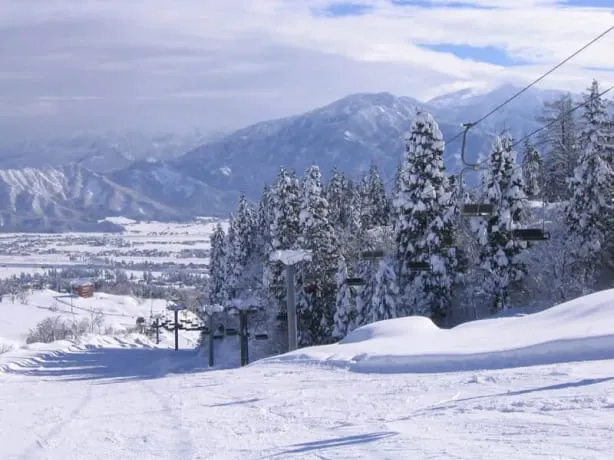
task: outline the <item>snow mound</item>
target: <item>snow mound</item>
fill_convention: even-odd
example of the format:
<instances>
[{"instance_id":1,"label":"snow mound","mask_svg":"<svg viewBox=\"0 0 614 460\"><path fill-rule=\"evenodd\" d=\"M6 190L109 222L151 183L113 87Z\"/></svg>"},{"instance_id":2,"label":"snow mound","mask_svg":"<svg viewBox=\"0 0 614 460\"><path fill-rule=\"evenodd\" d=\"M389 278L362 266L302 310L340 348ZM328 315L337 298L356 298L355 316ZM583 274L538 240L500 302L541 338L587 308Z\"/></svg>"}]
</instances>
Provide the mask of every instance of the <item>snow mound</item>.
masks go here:
<instances>
[{"instance_id":1,"label":"snow mound","mask_svg":"<svg viewBox=\"0 0 614 460\"><path fill-rule=\"evenodd\" d=\"M377 341L396 339L403 338L407 336L429 338L433 337L433 334L441 331L429 318L423 317L416 316L382 321L367 325L352 331L347 337L340 341L340 344L347 344L363 342L368 340Z\"/></svg>"},{"instance_id":2,"label":"snow mound","mask_svg":"<svg viewBox=\"0 0 614 460\"><path fill-rule=\"evenodd\" d=\"M408 317L374 323L357 329L337 344L305 348L279 356L265 359L258 362L297 362L340 366L358 372L402 373L407 372L447 372L507 368L591 360L614 359L614 288L575 299L543 311L525 316L500 317L466 323L449 330L438 329L429 319L422 317Z\"/></svg>"}]
</instances>

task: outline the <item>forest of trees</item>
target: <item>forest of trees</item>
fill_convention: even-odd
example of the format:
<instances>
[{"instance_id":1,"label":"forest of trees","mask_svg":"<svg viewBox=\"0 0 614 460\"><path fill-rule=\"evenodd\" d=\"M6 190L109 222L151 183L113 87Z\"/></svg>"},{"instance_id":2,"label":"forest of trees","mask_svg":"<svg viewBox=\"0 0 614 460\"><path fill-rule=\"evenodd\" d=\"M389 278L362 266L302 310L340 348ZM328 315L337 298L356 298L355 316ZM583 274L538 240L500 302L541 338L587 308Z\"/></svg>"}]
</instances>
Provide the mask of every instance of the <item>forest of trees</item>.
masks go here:
<instances>
[{"instance_id":1,"label":"forest of trees","mask_svg":"<svg viewBox=\"0 0 614 460\"><path fill-rule=\"evenodd\" d=\"M594 80L577 111L569 94L545 105L540 121L549 126L537 135L518 141L505 132L494 138L479 188L462 186L458 175L450 174L444 166L444 139L436 121L429 113L418 113L407 136L405 153L391 187L387 187L374 164L356 183L334 169L326 183L318 166L311 166L300 176L282 167L275 181L264 189L259 203L250 203L243 195L226 231L219 224L212 237L209 295L211 304L257 303L268 311L273 319L286 311L285 273L283 266L268 260L270 252L281 249L311 249L312 260L298 265L296 277L300 346L337 342L351 330L374 321L410 315L426 315L443 328L515 307L545 307L610 285L613 279L614 233L614 122ZM541 228L543 222L550 237L543 241L524 241L518 237L517 228ZM468 217L462 212L464 203L492 204L494 212L486 217ZM365 258L364 251L383 249L381 257ZM362 285L348 284L348 278L361 278Z\"/></svg>"}]
</instances>

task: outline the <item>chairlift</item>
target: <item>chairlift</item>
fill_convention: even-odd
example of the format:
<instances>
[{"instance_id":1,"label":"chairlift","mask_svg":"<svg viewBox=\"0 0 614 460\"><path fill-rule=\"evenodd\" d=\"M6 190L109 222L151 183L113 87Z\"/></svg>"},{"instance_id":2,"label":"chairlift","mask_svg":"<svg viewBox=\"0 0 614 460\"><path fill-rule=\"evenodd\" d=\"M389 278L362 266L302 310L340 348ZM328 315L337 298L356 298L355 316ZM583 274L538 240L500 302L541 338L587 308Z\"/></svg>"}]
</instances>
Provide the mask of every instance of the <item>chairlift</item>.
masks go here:
<instances>
[{"instance_id":1,"label":"chairlift","mask_svg":"<svg viewBox=\"0 0 614 460\"><path fill-rule=\"evenodd\" d=\"M461 206L461 215L469 217L490 217L494 214L495 210L494 205L486 203L466 203Z\"/></svg>"},{"instance_id":2,"label":"chairlift","mask_svg":"<svg viewBox=\"0 0 614 460\"><path fill-rule=\"evenodd\" d=\"M432 268L430 263L428 262L409 262L406 266L412 271L418 272L431 271Z\"/></svg>"},{"instance_id":3,"label":"chairlift","mask_svg":"<svg viewBox=\"0 0 614 460\"><path fill-rule=\"evenodd\" d=\"M267 340L269 337L267 333L256 333L254 336L255 339L258 340Z\"/></svg>"},{"instance_id":4,"label":"chairlift","mask_svg":"<svg viewBox=\"0 0 614 460\"><path fill-rule=\"evenodd\" d=\"M349 286L361 286L365 284L364 279L359 277L350 277L346 278L346 284Z\"/></svg>"},{"instance_id":5,"label":"chairlift","mask_svg":"<svg viewBox=\"0 0 614 460\"><path fill-rule=\"evenodd\" d=\"M514 229L512 232L512 237L519 240L524 241L545 241L550 239L550 232L544 230L540 228L525 228L523 229Z\"/></svg>"},{"instance_id":6,"label":"chairlift","mask_svg":"<svg viewBox=\"0 0 614 460\"><path fill-rule=\"evenodd\" d=\"M213 335L213 339L219 340L223 340L224 338L224 334L216 333Z\"/></svg>"},{"instance_id":7,"label":"chairlift","mask_svg":"<svg viewBox=\"0 0 614 460\"><path fill-rule=\"evenodd\" d=\"M229 336L234 336L238 335L239 331L237 329L233 328L226 328L225 330L225 334Z\"/></svg>"},{"instance_id":8,"label":"chairlift","mask_svg":"<svg viewBox=\"0 0 614 460\"><path fill-rule=\"evenodd\" d=\"M542 210L541 227L533 227L517 229L512 229L512 238L523 241L546 241L550 239L550 232L545 230L546 210L546 200L542 198Z\"/></svg>"},{"instance_id":9,"label":"chairlift","mask_svg":"<svg viewBox=\"0 0 614 460\"><path fill-rule=\"evenodd\" d=\"M374 260L381 259L385 257L385 251L380 249L381 250L375 250L365 251L361 252L361 258L367 260Z\"/></svg>"}]
</instances>

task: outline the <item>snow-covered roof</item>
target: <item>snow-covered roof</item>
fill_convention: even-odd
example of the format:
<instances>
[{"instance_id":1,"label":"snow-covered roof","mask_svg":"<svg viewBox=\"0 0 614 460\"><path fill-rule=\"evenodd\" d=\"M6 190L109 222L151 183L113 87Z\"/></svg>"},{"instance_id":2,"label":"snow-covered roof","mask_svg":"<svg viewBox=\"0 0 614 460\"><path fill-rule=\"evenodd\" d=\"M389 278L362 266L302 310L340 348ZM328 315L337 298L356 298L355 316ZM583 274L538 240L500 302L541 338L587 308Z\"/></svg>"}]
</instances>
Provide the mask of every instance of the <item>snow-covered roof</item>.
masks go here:
<instances>
[{"instance_id":1,"label":"snow-covered roof","mask_svg":"<svg viewBox=\"0 0 614 460\"><path fill-rule=\"evenodd\" d=\"M70 285L74 288L82 286L93 286L94 284L93 280L83 278L81 279L75 279L71 281Z\"/></svg>"}]
</instances>

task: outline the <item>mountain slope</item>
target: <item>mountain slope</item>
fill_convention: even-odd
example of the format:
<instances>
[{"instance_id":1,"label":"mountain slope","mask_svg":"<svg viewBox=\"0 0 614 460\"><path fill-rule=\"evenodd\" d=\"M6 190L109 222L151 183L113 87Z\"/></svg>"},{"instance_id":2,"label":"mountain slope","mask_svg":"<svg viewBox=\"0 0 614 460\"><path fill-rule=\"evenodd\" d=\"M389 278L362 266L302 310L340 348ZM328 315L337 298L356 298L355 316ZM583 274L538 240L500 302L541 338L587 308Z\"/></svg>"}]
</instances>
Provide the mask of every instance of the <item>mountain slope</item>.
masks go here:
<instances>
[{"instance_id":1,"label":"mountain slope","mask_svg":"<svg viewBox=\"0 0 614 460\"><path fill-rule=\"evenodd\" d=\"M177 159L167 162L167 166L172 168L180 174L208 184L216 189L242 191L253 197L258 196L265 182L271 180L282 165L294 169L301 173L312 164L318 164L326 175L334 166L354 177L367 170L372 161L380 166L385 177L390 179L403 153L403 135L410 127L416 110L425 106L410 98L396 97L387 93L352 95L321 108L295 117L257 124L238 131L222 139L202 146ZM488 141L479 131L470 136L470 150L482 150ZM459 131L458 124L439 119L444 136L451 137ZM460 142L450 146L446 159L448 166L455 169ZM141 173L141 167L132 167L133 174Z\"/></svg>"},{"instance_id":2,"label":"mountain slope","mask_svg":"<svg viewBox=\"0 0 614 460\"><path fill-rule=\"evenodd\" d=\"M156 217L169 218L181 216L178 212L130 189L115 183L106 177L76 165L69 165L62 168L28 168L17 170L0 170L0 225L3 231L10 231L16 229L58 230L65 229L95 228L96 219L110 215L121 215L152 218Z\"/></svg>"}]
</instances>

